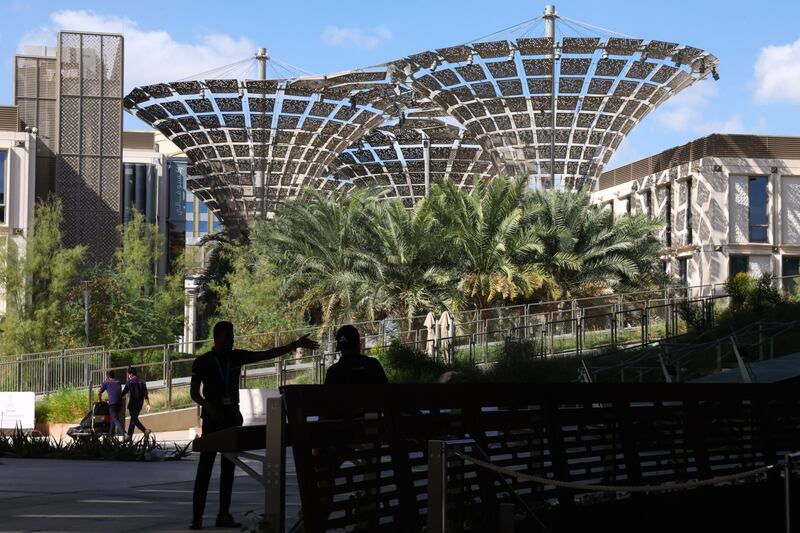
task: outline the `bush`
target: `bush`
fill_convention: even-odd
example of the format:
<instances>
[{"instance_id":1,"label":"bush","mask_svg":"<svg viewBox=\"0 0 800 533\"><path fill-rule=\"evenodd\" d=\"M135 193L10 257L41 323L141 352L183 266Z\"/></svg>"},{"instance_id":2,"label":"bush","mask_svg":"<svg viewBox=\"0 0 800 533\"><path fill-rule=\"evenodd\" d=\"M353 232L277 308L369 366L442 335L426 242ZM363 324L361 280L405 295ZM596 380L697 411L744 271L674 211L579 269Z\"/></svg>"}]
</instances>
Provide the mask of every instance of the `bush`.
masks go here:
<instances>
[{"instance_id":1,"label":"bush","mask_svg":"<svg viewBox=\"0 0 800 533\"><path fill-rule=\"evenodd\" d=\"M166 450L152 438L146 438L135 440L124 440L110 439L100 435L93 435L78 440L58 441L48 438L31 437L18 427L11 435L0 434L0 457L67 459L147 461L158 460L178 460L191 454L189 443L184 446L173 445L173 450Z\"/></svg>"},{"instance_id":2,"label":"bush","mask_svg":"<svg viewBox=\"0 0 800 533\"><path fill-rule=\"evenodd\" d=\"M745 273L738 273L725 283L725 289L730 298L730 304L729 308L722 318L729 321L738 322L753 319L762 319L777 314L776 310L787 302L775 286L773 274L768 273L756 278Z\"/></svg>"},{"instance_id":3,"label":"bush","mask_svg":"<svg viewBox=\"0 0 800 533\"><path fill-rule=\"evenodd\" d=\"M79 422L85 415L88 408L88 398L86 390L70 389L63 389L46 396L35 404L35 420L39 423L64 423Z\"/></svg>"},{"instance_id":4,"label":"bush","mask_svg":"<svg viewBox=\"0 0 800 533\"><path fill-rule=\"evenodd\" d=\"M407 347L397 342L394 342L387 347L376 345L371 350L371 354L381 362L390 383L435 383L443 373L454 369L443 362L434 361L424 352Z\"/></svg>"},{"instance_id":5,"label":"bush","mask_svg":"<svg viewBox=\"0 0 800 533\"><path fill-rule=\"evenodd\" d=\"M468 361L456 361L452 364L432 360L426 353L395 343L386 348L374 347L371 353L379 359L391 383L437 383L447 372L446 383L522 383L565 382L574 381L581 357L570 356L558 357L540 357L540 352L536 342L528 339L509 339L504 345L498 346L497 360L483 368L476 366Z\"/></svg>"}]
</instances>

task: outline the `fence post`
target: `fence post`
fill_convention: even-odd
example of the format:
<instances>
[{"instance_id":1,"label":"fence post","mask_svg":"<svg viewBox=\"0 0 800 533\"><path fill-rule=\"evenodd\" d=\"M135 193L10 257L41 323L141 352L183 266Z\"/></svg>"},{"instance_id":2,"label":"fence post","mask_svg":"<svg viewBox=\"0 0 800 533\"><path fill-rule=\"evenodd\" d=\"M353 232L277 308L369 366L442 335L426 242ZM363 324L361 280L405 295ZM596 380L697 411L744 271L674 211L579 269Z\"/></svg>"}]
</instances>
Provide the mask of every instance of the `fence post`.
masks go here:
<instances>
[{"instance_id":1,"label":"fence post","mask_svg":"<svg viewBox=\"0 0 800 533\"><path fill-rule=\"evenodd\" d=\"M166 389L165 408L166 410L170 410L172 405L172 363L169 359L167 360L165 376L164 377Z\"/></svg>"},{"instance_id":2,"label":"fence post","mask_svg":"<svg viewBox=\"0 0 800 533\"><path fill-rule=\"evenodd\" d=\"M49 379L49 357L45 356L43 359L43 375L42 388L41 393L45 393L49 392L48 385Z\"/></svg>"},{"instance_id":3,"label":"fence post","mask_svg":"<svg viewBox=\"0 0 800 533\"><path fill-rule=\"evenodd\" d=\"M168 344L164 344L162 362L162 376L164 380L166 380L167 374L167 368L168 362L170 358Z\"/></svg>"},{"instance_id":4,"label":"fence post","mask_svg":"<svg viewBox=\"0 0 800 533\"><path fill-rule=\"evenodd\" d=\"M282 397L267 398L266 417L266 456L263 468L263 475L265 490L264 497L265 509L264 514L265 522L274 528L278 533L283 533L285 526L285 430L285 415Z\"/></svg>"},{"instance_id":5,"label":"fence post","mask_svg":"<svg viewBox=\"0 0 800 533\"><path fill-rule=\"evenodd\" d=\"M428 496L427 529L428 533L447 533L447 446L445 441L439 440L430 440L428 446Z\"/></svg>"}]
</instances>

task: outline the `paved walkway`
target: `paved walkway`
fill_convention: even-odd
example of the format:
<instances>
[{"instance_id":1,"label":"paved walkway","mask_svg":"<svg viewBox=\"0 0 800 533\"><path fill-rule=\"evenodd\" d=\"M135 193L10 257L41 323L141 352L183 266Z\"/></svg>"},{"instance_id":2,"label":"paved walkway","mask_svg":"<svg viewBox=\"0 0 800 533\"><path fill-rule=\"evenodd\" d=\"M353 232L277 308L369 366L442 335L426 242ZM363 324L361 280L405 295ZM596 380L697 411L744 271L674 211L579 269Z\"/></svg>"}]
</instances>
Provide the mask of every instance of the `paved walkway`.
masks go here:
<instances>
[{"instance_id":1,"label":"paved walkway","mask_svg":"<svg viewBox=\"0 0 800 533\"><path fill-rule=\"evenodd\" d=\"M137 531L176 532L185 531L191 517L192 490L198 455L194 453L191 458L175 461L137 463L131 462L0 458L0 532L120 532ZM247 524L246 511L263 512L263 487L237 468L232 507L233 516ZM287 449L287 522L290 526L299 512L299 496L290 451ZM212 527L218 508L218 458L210 486L204 522L209 530L228 531ZM256 463L255 469L260 472L260 464Z\"/></svg>"}]
</instances>

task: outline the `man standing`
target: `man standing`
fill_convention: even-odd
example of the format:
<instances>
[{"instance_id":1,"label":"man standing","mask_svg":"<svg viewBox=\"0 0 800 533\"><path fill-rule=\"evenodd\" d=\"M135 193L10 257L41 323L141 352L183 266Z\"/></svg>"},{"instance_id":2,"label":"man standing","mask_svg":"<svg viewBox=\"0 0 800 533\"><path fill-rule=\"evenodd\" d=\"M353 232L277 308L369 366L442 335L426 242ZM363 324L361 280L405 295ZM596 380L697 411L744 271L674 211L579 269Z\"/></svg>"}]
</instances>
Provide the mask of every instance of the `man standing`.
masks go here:
<instances>
[{"instance_id":1,"label":"man standing","mask_svg":"<svg viewBox=\"0 0 800 533\"><path fill-rule=\"evenodd\" d=\"M148 436L149 432L144 426L139 419L139 415L145 402L148 414L151 409L146 382L137 376L137 370L130 366L127 371L128 375L128 380L122 390L121 396L130 395L128 406L130 421L127 436L131 440L135 426L143 433Z\"/></svg>"},{"instance_id":2,"label":"man standing","mask_svg":"<svg viewBox=\"0 0 800 533\"><path fill-rule=\"evenodd\" d=\"M201 406L202 430L203 435L242 424L243 419L239 409L239 381L241 366L252 363L276 358L300 348L316 349L319 345L305 335L286 345L265 351L254 352L234 349L234 330L231 322L219 322L213 327L214 346L212 350L196 358L193 364L190 389L192 399ZM212 468L216 456L216 452L201 452L193 492L193 517L189 529L196 530L202 529L202 520ZM230 514L230 506L235 464L223 457L221 461L220 490L220 506L216 521L216 527L237 528L241 526ZM202 383L202 395L199 389Z\"/></svg>"},{"instance_id":3,"label":"man standing","mask_svg":"<svg viewBox=\"0 0 800 533\"><path fill-rule=\"evenodd\" d=\"M107 391L110 417L109 432L109 437L114 436L114 430L117 429L120 435L125 435L124 427L120 419L120 413L122 405L121 387L121 383L115 379L115 375L113 369L106 372L106 378L98 392L98 400L103 402L102 394Z\"/></svg>"}]
</instances>

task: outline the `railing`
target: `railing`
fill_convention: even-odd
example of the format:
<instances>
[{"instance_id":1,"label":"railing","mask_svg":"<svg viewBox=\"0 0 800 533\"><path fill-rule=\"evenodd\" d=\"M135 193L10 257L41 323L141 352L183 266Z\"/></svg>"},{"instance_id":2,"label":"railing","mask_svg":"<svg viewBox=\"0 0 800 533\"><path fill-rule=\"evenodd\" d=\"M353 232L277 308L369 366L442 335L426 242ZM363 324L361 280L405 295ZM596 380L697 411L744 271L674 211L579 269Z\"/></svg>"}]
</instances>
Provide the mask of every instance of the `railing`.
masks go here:
<instances>
[{"instance_id":1,"label":"railing","mask_svg":"<svg viewBox=\"0 0 800 533\"><path fill-rule=\"evenodd\" d=\"M687 306L699 307L706 326L711 324L714 306L726 298L717 296L696 299L678 298L627 301L616 297L616 302L543 313L497 316L475 323L456 323L454 336L441 336L427 329L404 331L385 327L371 335L368 330L362 337L364 350L375 349L396 343L428 353L433 359L450 363L459 360L485 365L495 362L510 340L527 343L530 353L537 356L594 354L630 346L640 346L684 333L689 327L681 316L681 309ZM211 348L212 342L207 340L186 344L171 344L109 350L100 347L42 354L30 359L16 358L0 363L0 390L31 390L38 394L46 394L65 387L83 388L99 385L101 371L110 368L124 369L131 364L144 372L153 389L169 388L176 378L187 382L194 354ZM248 366L243 371L242 386L275 386L289 382L320 383L324 378L324 368L335 358L331 329L321 338L320 350L299 357L286 357L280 361ZM279 346L314 329L306 328L283 333L236 336L236 341L239 348L261 350ZM165 405L174 405L171 389L165 396ZM187 393L180 391L180 398L188 398Z\"/></svg>"},{"instance_id":2,"label":"railing","mask_svg":"<svg viewBox=\"0 0 800 533\"><path fill-rule=\"evenodd\" d=\"M784 322L759 321L748 325L722 338L706 341L701 334L690 345L664 341L655 345L635 346L607 355L600 355L585 361L592 382L679 382L692 380L731 369L737 373L742 382L751 383L759 381L750 368L753 363L787 355L800 351L797 341L800 336L800 321Z\"/></svg>"},{"instance_id":3,"label":"railing","mask_svg":"<svg viewBox=\"0 0 800 533\"><path fill-rule=\"evenodd\" d=\"M437 327L429 329L424 326L425 316L358 323L365 349L397 342L428 352L431 356L449 361L464 354L477 364L491 364L498 346L506 342L506 337L536 341L538 355L557 355L593 353L629 346L643 345L676 336L687 331L686 321L681 314L681 306L700 306L708 324L715 307L727 303L720 284L670 288L654 291L608 295L451 313L456 335L436 337ZM148 373L155 379L162 379L167 373L169 363L211 349L211 339L190 342L107 350L103 346L29 354L0 356L0 391L31 390L39 394L45 394L67 387L86 388L91 372L100 368L121 367L133 362L139 363L152 362ZM307 332L322 343L322 352L331 354L334 349L333 328L311 327L271 333L236 336L237 346L246 349L264 349L279 346ZM780 284L797 277L778 278Z\"/></svg>"}]
</instances>

